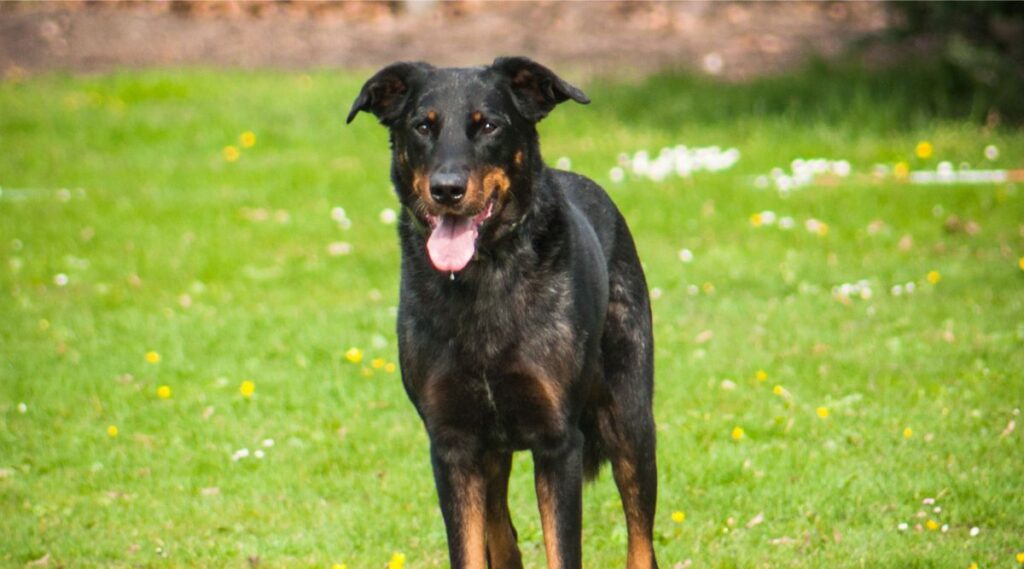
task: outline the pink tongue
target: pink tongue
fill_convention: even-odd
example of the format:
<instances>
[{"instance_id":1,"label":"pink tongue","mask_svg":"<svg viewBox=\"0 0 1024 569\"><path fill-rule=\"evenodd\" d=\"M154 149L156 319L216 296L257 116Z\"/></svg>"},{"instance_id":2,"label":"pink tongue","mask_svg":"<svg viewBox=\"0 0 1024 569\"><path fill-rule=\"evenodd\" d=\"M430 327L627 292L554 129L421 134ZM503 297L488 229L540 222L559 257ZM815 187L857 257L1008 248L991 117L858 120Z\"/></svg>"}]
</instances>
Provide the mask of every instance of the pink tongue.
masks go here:
<instances>
[{"instance_id":1,"label":"pink tongue","mask_svg":"<svg viewBox=\"0 0 1024 569\"><path fill-rule=\"evenodd\" d=\"M472 259L475 252L475 242L477 235L477 230L472 223L472 218L466 217L443 215L432 232L427 243L427 250L432 263L437 270L447 272L461 271Z\"/></svg>"}]
</instances>

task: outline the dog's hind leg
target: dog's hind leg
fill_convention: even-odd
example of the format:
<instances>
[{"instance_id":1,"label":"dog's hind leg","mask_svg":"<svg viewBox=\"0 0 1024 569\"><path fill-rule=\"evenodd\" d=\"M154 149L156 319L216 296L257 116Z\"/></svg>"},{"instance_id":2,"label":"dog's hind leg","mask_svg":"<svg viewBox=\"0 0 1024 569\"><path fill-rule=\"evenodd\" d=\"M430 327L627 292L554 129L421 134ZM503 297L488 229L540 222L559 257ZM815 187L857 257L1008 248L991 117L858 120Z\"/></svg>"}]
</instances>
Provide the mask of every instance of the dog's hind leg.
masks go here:
<instances>
[{"instance_id":1,"label":"dog's hind leg","mask_svg":"<svg viewBox=\"0 0 1024 569\"><path fill-rule=\"evenodd\" d=\"M629 428L621 436L630 441L612 450L611 459L614 477L619 491L627 523L628 537L628 546L627 569L656 569L657 565L652 542L657 491L656 462L653 445L654 437L654 422L647 422L647 426L638 425ZM644 423L643 419L639 419L636 423ZM634 421L632 417L627 423ZM649 429L649 433L642 432Z\"/></svg>"},{"instance_id":2,"label":"dog's hind leg","mask_svg":"<svg viewBox=\"0 0 1024 569\"><path fill-rule=\"evenodd\" d=\"M488 568L493 569L522 569L521 555L517 543L517 534L512 522L507 504L508 486L512 463L512 453L493 453L485 456L484 461L487 488L486 493L486 539Z\"/></svg>"}]
</instances>

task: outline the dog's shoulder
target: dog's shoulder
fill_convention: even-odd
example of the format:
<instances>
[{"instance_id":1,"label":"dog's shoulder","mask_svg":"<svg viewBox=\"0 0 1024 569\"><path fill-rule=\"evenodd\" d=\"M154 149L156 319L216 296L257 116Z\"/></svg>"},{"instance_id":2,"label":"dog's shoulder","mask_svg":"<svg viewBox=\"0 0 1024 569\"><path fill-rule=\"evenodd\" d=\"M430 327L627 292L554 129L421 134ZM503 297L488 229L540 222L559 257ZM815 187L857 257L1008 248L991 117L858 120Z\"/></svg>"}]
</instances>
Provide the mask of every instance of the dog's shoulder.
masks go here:
<instances>
[{"instance_id":1,"label":"dog's shoulder","mask_svg":"<svg viewBox=\"0 0 1024 569\"><path fill-rule=\"evenodd\" d=\"M549 178L568 205L578 210L597 236L602 248L607 254L613 246L617 235L625 227L625 223L618 209L606 191L598 184L585 176L571 172L553 169L548 169Z\"/></svg>"}]
</instances>

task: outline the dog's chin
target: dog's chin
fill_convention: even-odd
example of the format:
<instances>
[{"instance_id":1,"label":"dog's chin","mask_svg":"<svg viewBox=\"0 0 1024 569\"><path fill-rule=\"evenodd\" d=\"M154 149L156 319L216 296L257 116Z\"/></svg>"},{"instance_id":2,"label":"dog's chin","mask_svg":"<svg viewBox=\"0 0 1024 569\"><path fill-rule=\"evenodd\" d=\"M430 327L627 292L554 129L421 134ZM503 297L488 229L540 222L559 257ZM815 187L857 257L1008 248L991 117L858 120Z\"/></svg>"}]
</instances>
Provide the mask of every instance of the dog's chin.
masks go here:
<instances>
[{"instance_id":1,"label":"dog's chin","mask_svg":"<svg viewBox=\"0 0 1024 569\"><path fill-rule=\"evenodd\" d=\"M427 214L426 219L430 227L430 233L426 246L426 252L434 268L442 272L454 273L463 270L475 256L481 226L494 215L497 201L493 199L488 201L485 207L477 213L464 215L448 213Z\"/></svg>"}]
</instances>

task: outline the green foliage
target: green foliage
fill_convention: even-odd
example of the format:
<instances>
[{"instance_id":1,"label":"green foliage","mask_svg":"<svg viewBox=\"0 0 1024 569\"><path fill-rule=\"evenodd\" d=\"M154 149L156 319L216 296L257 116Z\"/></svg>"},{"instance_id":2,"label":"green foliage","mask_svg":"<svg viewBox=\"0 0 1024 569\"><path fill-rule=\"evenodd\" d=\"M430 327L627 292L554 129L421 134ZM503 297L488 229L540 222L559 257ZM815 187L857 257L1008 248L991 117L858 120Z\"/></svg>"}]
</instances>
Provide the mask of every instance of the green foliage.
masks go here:
<instances>
[{"instance_id":1,"label":"green foliage","mask_svg":"<svg viewBox=\"0 0 1024 569\"><path fill-rule=\"evenodd\" d=\"M44 556L67 566L246 566L253 557L270 566L380 567L401 551L409 568L446 566L443 528L436 506L424 434L395 374L373 367L374 358L394 362L398 253L394 227L378 221L381 209L397 207L390 190L386 133L367 115L345 128L342 118L365 75L153 71L88 77L44 76L0 87L0 564L17 567ZM939 160L1019 169L1024 140L1020 130L979 128L974 120L985 108L927 87L945 80L931 67L880 74L818 66L798 75L725 86L690 77L661 76L631 86L604 79L586 87L592 106L562 105L541 127L546 157L562 157L609 189L631 224L652 286L661 293L655 302L660 488L657 539L663 568L691 558L698 567L922 567L1013 566L1014 553L1024 549L1021 418L1024 362L1024 275L1017 262L1024 254L1024 196L1016 184L920 187L867 176L875 163L933 169ZM618 185L608 178L619 153L677 144L737 146L743 157L733 170L656 183L629 177ZM626 535L614 486L606 473L586 491L584 548L587 567L623 565ZM786 198L756 187L752 179L799 156L849 159L856 173L838 184L805 187ZM528 456L517 456L511 491L513 514L529 566L545 563ZM874 295L840 303L832 288L867 278ZM751 225L750 215L767 210L797 220L794 230ZM935 147L933 158L915 158L914 146L925 139ZM802 228L809 217L829 224L824 236ZM330 212L343 206L353 227L342 230ZM916 293L892 296L890 286L915 282ZM950 215L978 224L977 233L946 222ZM987 163L981 149L997 145L1001 158ZM916 532L930 518L950 529ZM255 132L255 146L244 148L238 136ZM239 391L244 379L256 385L251 399ZM693 262L679 261L681 248L693 251Z\"/></svg>"}]
</instances>

